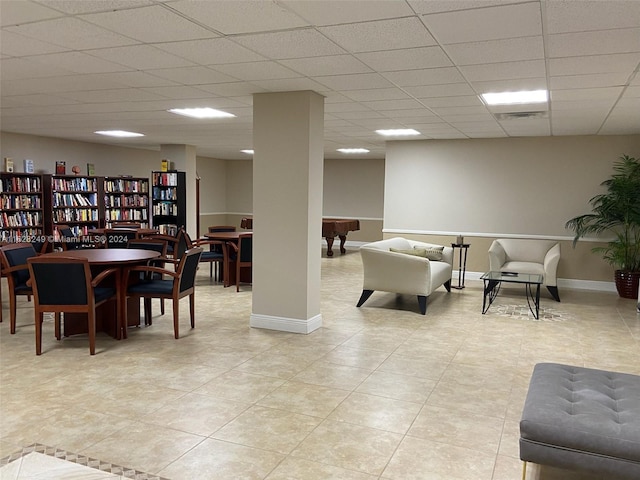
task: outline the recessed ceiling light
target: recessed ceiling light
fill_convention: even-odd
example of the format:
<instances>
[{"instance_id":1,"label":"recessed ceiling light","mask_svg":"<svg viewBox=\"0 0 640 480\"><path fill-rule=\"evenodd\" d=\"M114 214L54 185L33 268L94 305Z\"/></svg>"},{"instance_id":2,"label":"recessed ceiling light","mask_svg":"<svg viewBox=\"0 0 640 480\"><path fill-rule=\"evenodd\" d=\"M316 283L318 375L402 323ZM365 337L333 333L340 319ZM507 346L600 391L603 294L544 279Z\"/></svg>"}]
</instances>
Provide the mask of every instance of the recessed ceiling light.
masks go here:
<instances>
[{"instance_id":1,"label":"recessed ceiling light","mask_svg":"<svg viewBox=\"0 0 640 480\"><path fill-rule=\"evenodd\" d=\"M96 131L93 133L107 136L120 137L140 137L145 135L140 133L139 133L120 130L107 130L103 131Z\"/></svg>"},{"instance_id":2,"label":"recessed ceiling light","mask_svg":"<svg viewBox=\"0 0 640 480\"><path fill-rule=\"evenodd\" d=\"M480 95L487 105L502 105L519 104L542 103L547 102L548 98L548 94L547 90L536 90L532 91L503 92L493 93L484 93Z\"/></svg>"},{"instance_id":3,"label":"recessed ceiling light","mask_svg":"<svg viewBox=\"0 0 640 480\"><path fill-rule=\"evenodd\" d=\"M250 149L245 149L240 151L243 153L250 154L252 154L250 155L254 154L254 150Z\"/></svg>"},{"instance_id":4,"label":"recessed ceiling light","mask_svg":"<svg viewBox=\"0 0 640 480\"><path fill-rule=\"evenodd\" d=\"M213 118L222 118L235 117L235 115L230 113L218 110L212 108L206 107L204 108L182 108L168 109L169 112L181 115L200 119Z\"/></svg>"},{"instance_id":5,"label":"recessed ceiling light","mask_svg":"<svg viewBox=\"0 0 640 480\"><path fill-rule=\"evenodd\" d=\"M370 150L363 148L340 148L336 150L342 153L349 154L366 153L370 152Z\"/></svg>"},{"instance_id":6,"label":"recessed ceiling light","mask_svg":"<svg viewBox=\"0 0 640 480\"><path fill-rule=\"evenodd\" d=\"M376 134L377 133L384 136L405 136L418 135L421 133L416 130L412 129L383 129L381 130L376 130Z\"/></svg>"}]
</instances>

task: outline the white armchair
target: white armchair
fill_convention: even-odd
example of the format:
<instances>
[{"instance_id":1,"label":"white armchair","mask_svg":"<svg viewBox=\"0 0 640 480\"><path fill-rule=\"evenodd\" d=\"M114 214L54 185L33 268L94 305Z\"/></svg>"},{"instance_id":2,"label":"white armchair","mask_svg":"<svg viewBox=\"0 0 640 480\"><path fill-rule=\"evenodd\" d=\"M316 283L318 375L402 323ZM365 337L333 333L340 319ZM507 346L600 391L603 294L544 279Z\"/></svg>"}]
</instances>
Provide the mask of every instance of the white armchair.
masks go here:
<instances>
[{"instance_id":1,"label":"white armchair","mask_svg":"<svg viewBox=\"0 0 640 480\"><path fill-rule=\"evenodd\" d=\"M376 290L404 294L417 295L421 313L426 314L428 296L436 289L443 284L449 292L452 277L453 251L452 247L443 247L439 245L409 240L399 237L373 242L360 247L360 251L364 268L363 291L356 307L360 307ZM416 247L428 249L435 247L442 248L442 259L438 261L423 257L394 252L389 249L410 250Z\"/></svg>"},{"instance_id":2,"label":"white armchair","mask_svg":"<svg viewBox=\"0 0 640 480\"><path fill-rule=\"evenodd\" d=\"M539 274L543 276L543 283L556 301L560 301L557 285L557 269L560 258L560 244L552 240L524 239L496 239L489 248L489 267L491 271L511 271L520 273Z\"/></svg>"}]
</instances>

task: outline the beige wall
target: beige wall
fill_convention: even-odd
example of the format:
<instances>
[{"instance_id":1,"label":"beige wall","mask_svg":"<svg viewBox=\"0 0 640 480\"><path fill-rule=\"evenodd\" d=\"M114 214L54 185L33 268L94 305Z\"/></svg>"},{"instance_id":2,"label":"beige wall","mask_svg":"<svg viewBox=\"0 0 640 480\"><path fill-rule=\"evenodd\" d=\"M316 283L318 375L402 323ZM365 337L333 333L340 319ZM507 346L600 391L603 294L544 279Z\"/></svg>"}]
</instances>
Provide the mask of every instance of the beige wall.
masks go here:
<instances>
[{"instance_id":1,"label":"beige wall","mask_svg":"<svg viewBox=\"0 0 640 480\"><path fill-rule=\"evenodd\" d=\"M565 222L574 216L590 212L588 200L601 191L599 184L612 173L612 164L622 153L640 157L640 135L627 136L556 137L388 142L387 147L385 186L384 237L404 236L436 243L450 244L459 233L465 236L465 242L471 244L468 254L467 270L474 272L485 272L488 266L488 249L493 239L501 237L549 238L561 241L562 257L559 266L558 278L610 282L613 278L613 269L597 255L590 252L599 243L594 239L581 240L574 249L572 245L572 232L564 229Z\"/></svg>"}]
</instances>

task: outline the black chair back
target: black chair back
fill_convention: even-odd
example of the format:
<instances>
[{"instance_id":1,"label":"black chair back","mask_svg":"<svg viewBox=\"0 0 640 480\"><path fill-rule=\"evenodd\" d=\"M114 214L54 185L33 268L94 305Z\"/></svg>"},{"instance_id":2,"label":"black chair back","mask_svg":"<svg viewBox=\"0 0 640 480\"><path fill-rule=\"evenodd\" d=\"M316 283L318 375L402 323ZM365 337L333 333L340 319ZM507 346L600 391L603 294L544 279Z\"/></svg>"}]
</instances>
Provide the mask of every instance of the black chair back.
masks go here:
<instances>
[{"instance_id":1,"label":"black chair back","mask_svg":"<svg viewBox=\"0 0 640 480\"><path fill-rule=\"evenodd\" d=\"M239 237L239 245L238 256L241 263L252 263L252 234L241 234Z\"/></svg>"},{"instance_id":2,"label":"black chair back","mask_svg":"<svg viewBox=\"0 0 640 480\"><path fill-rule=\"evenodd\" d=\"M30 277L26 259L37 256L37 252L31 243L21 243L9 244L1 247L1 251L3 267L8 268L24 265L24 269L20 269L6 274L11 276L14 283L14 288L26 287L26 283Z\"/></svg>"},{"instance_id":3,"label":"black chair back","mask_svg":"<svg viewBox=\"0 0 640 480\"><path fill-rule=\"evenodd\" d=\"M34 294L40 305L87 305L89 301L88 292L91 288L90 283L91 275L87 259L65 258L59 262L38 262L37 260L30 262L31 271L33 272Z\"/></svg>"},{"instance_id":4,"label":"black chair back","mask_svg":"<svg viewBox=\"0 0 640 480\"><path fill-rule=\"evenodd\" d=\"M106 248L126 248L129 241L137 238L138 234L137 229L114 228L104 230L105 244Z\"/></svg>"},{"instance_id":5,"label":"black chair back","mask_svg":"<svg viewBox=\"0 0 640 480\"><path fill-rule=\"evenodd\" d=\"M186 251L182 257L177 271L180 275L180 279L178 288L180 293L193 288L195 284L195 277L203 250L201 247L195 247Z\"/></svg>"}]
</instances>

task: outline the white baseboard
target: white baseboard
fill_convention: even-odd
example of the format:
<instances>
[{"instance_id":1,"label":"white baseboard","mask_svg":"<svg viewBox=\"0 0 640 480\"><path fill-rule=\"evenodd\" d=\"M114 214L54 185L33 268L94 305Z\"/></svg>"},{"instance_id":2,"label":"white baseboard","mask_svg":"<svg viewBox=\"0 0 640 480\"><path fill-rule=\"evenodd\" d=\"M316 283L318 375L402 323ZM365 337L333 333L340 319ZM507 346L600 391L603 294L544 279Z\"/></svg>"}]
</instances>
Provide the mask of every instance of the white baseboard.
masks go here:
<instances>
[{"instance_id":1,"label":"white baseboard","mask_svg":"<svg viewBox=\"0 0 640 480\"><path fill-rule=\"evenodd\" d=\"M309 319L298 319L272 316L256 314L252 313L250 317L250 326L256 328L261 328L296 333L308 334L321 327L322 325L322 316L319 314Z\"/></svg>"}]
</instances>

